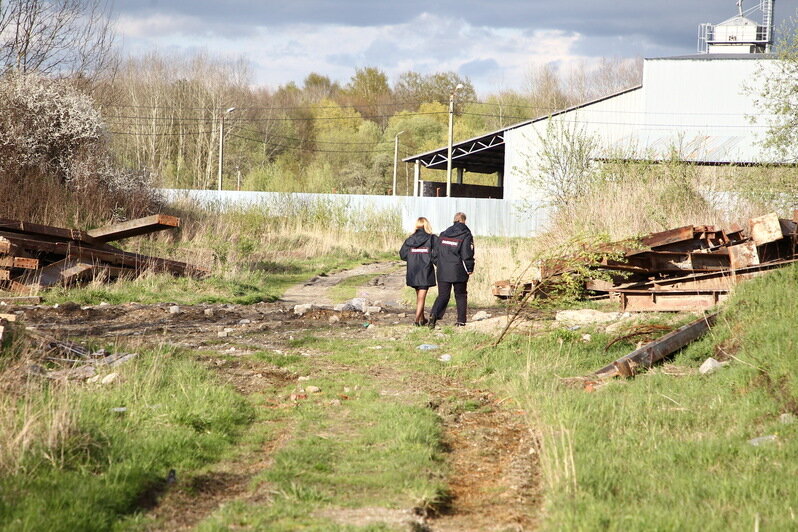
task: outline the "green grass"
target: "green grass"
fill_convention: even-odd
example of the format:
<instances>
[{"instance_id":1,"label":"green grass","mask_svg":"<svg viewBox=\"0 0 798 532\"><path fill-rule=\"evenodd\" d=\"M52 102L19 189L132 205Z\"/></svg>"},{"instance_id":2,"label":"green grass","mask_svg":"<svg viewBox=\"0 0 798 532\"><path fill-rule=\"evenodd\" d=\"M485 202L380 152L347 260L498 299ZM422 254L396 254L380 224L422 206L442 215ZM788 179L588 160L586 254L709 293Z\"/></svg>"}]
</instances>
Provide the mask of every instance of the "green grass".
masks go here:
<instances>
[{"instance_id":1,"label":"green grass","mask_svg":"<svg viewBox=\"0 0 798 532\"><path fill-rule=\"evenodd\" d=\"M323 514L326 509L376 507L405 510L433 506L445 498L444 467L440 442L442 429L437 415L427 407L428 397L422 393L399 399L379 393L385 384L354 371L346 373L314 376L308 383L320 387L322 392L299 402L290 415L296 422L290 441L275 454L273 466L253 480L257 484L265 484L274 495L269 504L248 504L241 502L226 506L202 524L199 530L224 530L234 527L269 530L351 530L355 528L337 524ZM302 372L309 368L299 360L293 363L286 357L286 367ZM387 524L370 526L366 530L388 530ZM339 345L339 356L348 358L347 348Z\"/></svg>"},{"instance_id":2,"label":"green grass","mask_svg":"<svg viewBox=\"0 0 798 532\"><path fill-rule=\"evenodd\" d=\"M52 418L44 429L56 436L53 442L41 437L19 462L18 467L0 477L0 528L18 530L108 530L124 516L134 514L162 489L169 469L175 469L178 476L214 460L235 441L242 427L251 421L254 412L249 404L229 387L219 383L201 366L186 356L172 351L144 352L138 361L118 368L122 379L113 385L73 386L63 389L52 386L33 396L26 415L29 420ZM128 408L124 413L112 412L119 407ZM58 430L59 420L64 429Z\"/></svg>"},{"instance_id":3,"label":"green grass","mask_svg":"<svg viewBox=\"0 0 798 532\"><path fill-rule=\"evenodd\" d=\"M680 371L668 372L661 365L631 380L615 380L591 393L563 378L586 375L636 348L626 341L604 350L613 336L589 328L576 331L560 328L526 337L512 336L497 348L477 348L490 342L486 335L444 328L442 337L425 330L414 330L395 340L349 339L351 346L359 345L358 354L337 348L337 340L319 340L312 346L340 364L394 368L451 377L509 397L526 412L530 426L540 435L544 500L542 529L551 530L749 530L758 521L762 527L774 530L798 529L798 489L794 481L798 472L798 423L782 424L778 417L784 413L798 414L798 365L794 356L798 349L794 325L798 317L798 268L791 267L741 285L709 335L687 347L667 362ZM729 365L713 375L700 376L697 369L708 356L723 356L719 349L734 356ZM759 447L748 444L749 439L776 434L776 441ZM427 352L415 349L420 342L440 345L438 350ZM453 354L448 365L435 360L440 353ZM469 409L476 405L454 403L453 408ZM581 340L584 332L593 334L589 343ZM654 315L650 322L661 323L661 317Z\"/></svg>"},{"instance_id":4,"label":"green grass","mask_svg":"<svg viewBox=\"0 0 798 532\"><path fill-rule=\"evenodd\" d=\"M757 520L768 530L798 529L798 489L794 481L798 472L798 423L783 424L778 420L781 413L798 414L798 381L795 356L798 340L793 328L798 316L798 268L789 268L741 285L712 333L676 355L672 363L693 373L677 377L657 368L632 380L613 382L590 393L561 379L585 375L635 348L632 344L618 345L605 354L604 347L611 337L595 330L561 330L526 338L515 336L497 348L478 350L468 347L484 340L473 334L458 334L436 341L455 356L447 370L450 374L509 394L527 413L531 427L539 432L542 444L542 469L546 497L543 530L749 530ZM718 344L738 358L713 376L698 376L697 367L709 356L715 356ZM754 437L777 434L777 441L757 448L747 442ZM581 341L582 332L592 332L590 343ZM441 372L441 368L428 363L429 371Z\"/></svg>"},{"instance_id":5,"label":"green grass","mask_svg":"<svg viewBox=\"0 0 798 532\"><path fill-rule=\"evenodd\" d=\"M153 274L130 280L120 280L110 283L95 282L80 288L55 287L42 293L45 304L65 303L69 301L86 305L104 302L115 304L132 302L145 303L172 302L185 305L207 303L253 304L263 301L270 302L278 300L287 289L316 275L333 272L359 265L362 261L343 256L330 255L308 260L290 260L280 263L272 262L249 271L240 271L216 274L204 279L176 278L167 274Z\"/></svg>"}]
</instances>

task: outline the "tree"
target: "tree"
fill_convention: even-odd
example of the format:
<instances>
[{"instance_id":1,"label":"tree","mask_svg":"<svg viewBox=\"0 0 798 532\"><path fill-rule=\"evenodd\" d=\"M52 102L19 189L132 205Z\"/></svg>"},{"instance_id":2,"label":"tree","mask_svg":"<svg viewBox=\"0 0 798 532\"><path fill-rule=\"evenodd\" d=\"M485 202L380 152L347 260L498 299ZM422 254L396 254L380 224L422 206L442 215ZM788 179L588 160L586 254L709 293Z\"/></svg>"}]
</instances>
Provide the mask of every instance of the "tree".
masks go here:
<instances>
[{"instance_id":1,"label":"tree","mask_svg":"<svg viewBox=\"0 0 798 532\"><path fill-rule=\"evenodd\" d=\"M394 92L396 99L405 104L410 108L416 108L422 103L437 102L448 106L449 99L453 89L459 85L463 86L457 93L457 103L456 112L460 113L465 103L476 100L476 91L468 78L464 78L453 72L440 72L428 75L424 75L410 71L400 75L394 87Z\"/></svg>"},{"instance_id":2,"label":"tree","mask_svg":"<svg viewBox=\"0 0 798 532\"><path fill-rule=\"evenodd\" d=\"M529 184L544 194L549 205L559 208L567 206L575 200L586 196L600 177L594 163L599 147L598 140L586 132L583 126L553 117L547 121L546 131L538 132L536 145L540 147L537 153L527 154L525 167L517 169L526 177Z\"/></svg>"},{"instance_id":3,"label":"tree","mask_svg":"<svg viewBox=\"0 0 798 532\"><path fill-rule=\"evenodd\" d=\"M601 58L598 64L593 67L584 63L580 64L572 71L567 80L567 92L574 101L582 102L613 94L619 91L633 87L642 83L643 61L641 57L631 59L625 58Z\"/></svg>"},{"instance_id":4,"label":"tree","mask_svg":"<svg viewBox=\"0 0 798 532\"><path fill-rule=\"evenodd\" d=\"M321 75L317 73L312 73L305 77L303 84L303 92L306 99L311 102L317 102L323 99L329 99L335 96L340 91L340 87L337 82L332 82L329 77Z\"/></svg>"},{"instance_id":5,"label":"tree","mask_svg":"<svg viewBox=\"0 0 798 532\"><path fill-rule=\"evenodd\" d=\"M794 28L779 45L778 61L769 62L764 66L757 80L764 80L760 94L755 94L757 106L764 110L770 121L765 140L765 147L773 151L777 157L791 163L798 162L798 83L798 28ZM756 89L748 88L752 92Z\"/></svg>"},{"instance_id":6,"label":"tree","mask_svg":"<svg viewBox=\"0 0 798 532\"><path fill-rule=\"evenodd\" d=\"M386 74L377 68L373 67L357 68L346 89L349 94L368 103L374 103L382 97L389 96L391 93Z\"/></svg>"},{"instance_id":7,"label":"tree","mask_svg":"<svg viewBox=\"0 0 798 532\"><path fill-rule=\"evenodd\" d=\"M109 3L105 0L13 0L0 2L0 67L5 72L12 70L23 73L34 71L42 73L69 76L78 74L90 78L95 77L109 67L115 59L111 51L115 36L111 24Z\"/></svg>"},{"instance_id":8,"label":"tree","mask_svg":"<svg viewBox=\"0 0 798 532\"><path fill-rule=\"evenodd\" d=\"M79 158L100 144L103 135L101 117L90 98L76 90L65 82L47 79L37 74L14 74L4 75L0 81L0 97L6 107L0 115L0 174L5 178L12 173L24 173L29 169L35 168L45 174L56 178L62 184L68 183L80 176Z\"/></svg>"},{"instance_id":9,"label":"tree","mask_svg":"<svg viewBox=\"0 0 798 532\"><path fill-rule=\"evenodd\" d=\"M393 111L390 106L393 98L386 74L377 68L373 67L357 68L355 73L350 80L344 92L344 101L353 107L367 119L374 121L383 127L387 124L388 115Z\"/></svg>"}]
</instances>

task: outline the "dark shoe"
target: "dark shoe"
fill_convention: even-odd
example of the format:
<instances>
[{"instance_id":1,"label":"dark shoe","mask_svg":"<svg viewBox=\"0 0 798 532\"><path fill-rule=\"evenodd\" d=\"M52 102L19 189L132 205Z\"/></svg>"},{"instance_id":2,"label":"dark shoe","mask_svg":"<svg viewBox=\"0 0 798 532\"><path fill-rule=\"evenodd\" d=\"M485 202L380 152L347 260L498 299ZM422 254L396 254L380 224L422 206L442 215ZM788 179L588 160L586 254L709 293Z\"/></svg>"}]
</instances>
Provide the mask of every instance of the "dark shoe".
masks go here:
<instances>
[{"instance_id":1,"label":"dark shoe","mask_svg":"<svg viewBox=\"0 0 798 532\"><path fill-rule=\"evenodd\" d=\"M458 327L465 327L466 323L462 322L458 322L453 326Z\"/></svg>"},{"instance_id":2,"label":"dark shoe","mask_svg":"<svg viewBox=\"0 0 798 532\"><path fill-rule=\"evenodd\" d=\"M426 319L422 319L424 320L414 322L414 326L420 327L421 326L425 326L428 324L428 320Z\"/></svg>"},{"instance_id":3,"label":"dark shoe","mask_svg":"<svg viewBox=\"0 0 798 532\"><path fill-rule=\"evenodd\" d=\"M434 329L436 325L437 319L436 317L431 317L428 321L428 325L430 329Z\"/></svg>"}]
</instances>

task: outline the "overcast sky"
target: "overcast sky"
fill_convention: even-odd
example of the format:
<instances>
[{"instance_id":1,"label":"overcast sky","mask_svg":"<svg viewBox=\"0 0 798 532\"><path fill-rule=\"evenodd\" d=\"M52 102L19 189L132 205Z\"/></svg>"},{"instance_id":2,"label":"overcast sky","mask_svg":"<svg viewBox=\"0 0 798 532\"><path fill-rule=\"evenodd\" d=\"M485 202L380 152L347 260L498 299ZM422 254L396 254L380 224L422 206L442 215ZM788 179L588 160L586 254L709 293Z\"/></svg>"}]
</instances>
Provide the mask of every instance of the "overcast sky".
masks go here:
<instances>
[{"instance_id":1,"label":"overcast sky","mask_svg":"<svg viewBox=\"0 0 798 532\"><path fill-rule=\"evenodd\" d=\"M564 70L577 65L591 65L602 57L658 57L696 53L698 24L705 22L718 23L737 14L736 0L480 0L227 0L115 0L119 31L124 51L134 56L154 50L166 53L189 53L200 50L234 59L245 58L252 66L255 84L274 87L294 80L299 85L309 72L317 72L345 84L358 67L375 66L387 73L392 83L401 72L412 70L423 73L454 71L469 77L481 94L522 87L530 70L549 62ZM777 0L775 9L777 29L797 13L798 0ZM743 9L759 6L759 0L744 0ZM761 14L757 9L749 17L761 22Z\"/></svg>"}]
</instances>

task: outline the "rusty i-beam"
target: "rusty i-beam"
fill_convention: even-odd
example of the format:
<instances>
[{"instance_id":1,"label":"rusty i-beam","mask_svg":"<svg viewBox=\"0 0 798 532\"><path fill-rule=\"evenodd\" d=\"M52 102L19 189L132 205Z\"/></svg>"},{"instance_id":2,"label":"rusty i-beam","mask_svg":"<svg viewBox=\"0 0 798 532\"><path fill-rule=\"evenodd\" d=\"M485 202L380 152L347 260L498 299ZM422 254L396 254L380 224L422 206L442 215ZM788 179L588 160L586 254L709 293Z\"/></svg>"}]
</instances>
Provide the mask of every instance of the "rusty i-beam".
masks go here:
<instances>
[{"instance_id":1,"label":"rusty i-beam","mask_svg":"<svg viewBox=\"0 0 798 532\"><path fill-rule=\"evenodd\" d=\"M714 313L698 319L673 331L654 341L616 360L612 363L596 371L593 375L600 378L609 378L617 376L630 377L635 375L640 368L649 368L655 363L687 345L704 335L716 321L718 313Z\"/></svg>"}]
</instances>

